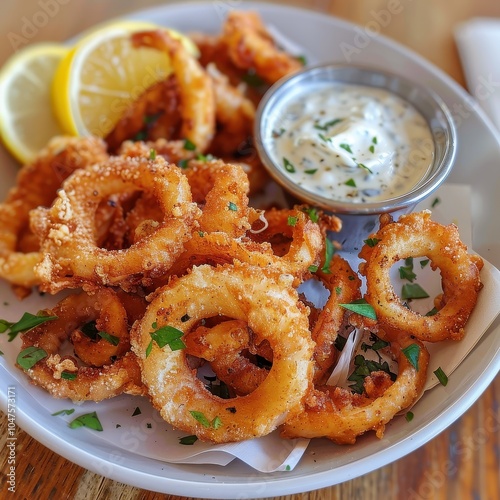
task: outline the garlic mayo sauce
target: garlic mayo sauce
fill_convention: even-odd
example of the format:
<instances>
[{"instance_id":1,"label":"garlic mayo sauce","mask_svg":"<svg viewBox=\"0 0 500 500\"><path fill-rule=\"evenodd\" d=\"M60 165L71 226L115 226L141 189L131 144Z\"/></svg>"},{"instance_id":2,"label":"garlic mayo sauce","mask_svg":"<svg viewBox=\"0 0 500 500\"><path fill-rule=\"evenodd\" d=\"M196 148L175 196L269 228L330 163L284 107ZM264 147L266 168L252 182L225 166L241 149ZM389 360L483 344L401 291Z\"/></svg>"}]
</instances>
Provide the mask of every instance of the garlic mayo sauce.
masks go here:
<instances>
[{"instance_id":1,"label":"garlic mayo sauce","mask_svg":"<svg viewBox=\"0 0 500 500\"><path fill-rule=\"evenodd\" d=\"M298 93L283 106L275 122L273 148L272 154L291 179L308 191L333 199L358 203L383 201L406 193L421 181L430 167L434 156L434 144L430 129L422 115L407 101L384 89L360 85L342 84L325 84Z\"/></svg>"}]
</instances>

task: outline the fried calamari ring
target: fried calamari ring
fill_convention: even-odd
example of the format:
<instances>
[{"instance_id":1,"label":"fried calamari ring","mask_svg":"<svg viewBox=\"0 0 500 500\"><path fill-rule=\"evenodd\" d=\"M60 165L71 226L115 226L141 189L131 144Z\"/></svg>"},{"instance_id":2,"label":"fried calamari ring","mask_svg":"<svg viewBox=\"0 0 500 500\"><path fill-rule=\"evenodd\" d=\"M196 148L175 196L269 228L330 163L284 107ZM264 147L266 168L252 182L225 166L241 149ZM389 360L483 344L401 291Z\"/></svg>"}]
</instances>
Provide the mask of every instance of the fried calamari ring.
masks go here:
<instances>
[{"instance_id":1,"label":"fried calamari ring","mask_svg":"<svg viewBox=\"0 0 500 500\"><path fill-rule=\"evenodd\" d=\"M302 65L298 60L278 48L256 12L242 11L231 11L228 15L223 27L222 39L228 48L230 58L237 67L253 71L271 85L284 76L302 69Z\"/></svg>"},{"instance_id":2,"label":"fried calamari ring","mask_svg":"<svg viewBox=\"0 0 500 500\"><path fill-rule=\"evenodd\" d=\"M210 328L201 326L185 335L186 353L209 361L212 369L218 379L234 390L237 395L245 395L254 391L264 380L267 376L268 370L253 363L247 356L243 355L243 351L250 350L256 350L253 340L253 333L244 321L238 320L222 322Z\"/></svg>"},{"instance_id":3,"label":"fried calamari ring","mask_svg":"<svg viewBox=\"0 0 500 500\"><path fill-rule=\"evenodd\" d=\"M190 159L195 158L197 154L195 150L189 150L185 148L185 141L181 140L169 140L161 138L154 141L149 141L145 142L139 141L125 141L118 150L118 155L128 157L141 157L149 159L153 156L161 156L169 163L181 164Z\"/></svg>"},{"instance_id":4,"label":"fried calamari ring","mask_svg":"<svg viewBox=\"0 0 500 500\"><path fill-rule=\"evenodd\" d=\"M57 316L58 319L44 323L22 335L22 349L34 346L45 350L47 356L25 371L34 384L41 386L56 398L68 398L74 401L100 401L124 393L140 395L144 393L138 364L135 355L129 350L129 335L127 323L127 313L117 295L111 289L101 288L92 295L82 294L68 296L46 314ZM95 321L97 328L120 340L116 347L104 339L95 342L90 352L86 353L87 359L93 366L83 366L72 356L61 356L60 351L64 342L71 339L76 342L75 348L83 355L82 344L77 347L79 339L83 336L81 328ZM77 376L73 379L63 378L62 373L69 373ZM116 360L112 362L109 356L117 356ZM101 362L108 363L99 366Z\"/></svg>"},{"instance_id":5,"label":"fried calamari ring","mask_svg":"<svg viewBox=\"0 0 500 500\"><path fill-rule=\"evenodd\" d=\"M478 293L482 287L480 273L483 263L481 258L468 254L466 245L462 243L455 225L444 226L430 219L430 210L402 216L395 223L390 216L381 217L381 229L370 238L378 242L372 247L365 245L358 255L367 262L360 264L360 271L367 279L367 288L366 299L375 310L377 318L383 329L390 332L403 330L424 341L435 342L447 339L459 340L465 335L464 327L477 301ZM443 306L434 316L423 316L409 309L402 304L391 283L389 275L390 268L399 260L412 257L426 257L430 259L432 269L440 268L443 293Z\"/></svg>"},{"instance_id":6,"label":"fried calamari ring","mask_svg":"<svg viewBox=\"0 0 500 500\"><path fill-rule=\"evenodd\" d=\"M354 394L350 390L337 387L321 386L312 390L307 397L304 412L287 420L282 428L282 436L286 438L302 437L306 438L325 437L339 444L354 444L357 437L373 429L378 438L382 438L386 425L396 414L412 405L418 398L423 390L426 380L429 355L424 345L419 341L406 334L401 334L391 340L391 347L398 360L398 374L395 382L389 385L385 372L375 372L365 379L365 391L369 393L364 395ZM413 345L418 347L418 371L410 362L402 350ZM377 389L378 383L382 386Z\"/></svg>"},{"instance_id":7,"label":"fried calamari ring","mask_svg":"<svg viewBox=\"0 0 500 500\"><path fill-rule=\"evenodd\" d=\"M248 178L240 166L225 163L219 159L209 161L190 161L187 168L183 171L187 178L190 185L194 201L203 205L202 214L199 220L200 231L209 233L214 232L223 232L232 237L237 238L244 235L250 227L249 218L248 196L249 186Z\"/></svg>"},{"instance_id":8,"label":"fried calamari ring","mask_svg":"<svg viewBox=\"0 0 500 500\"><path fill-rule=\"evenodd\" d=\"M188 181L176 166L170 165L160 158L153 161L140 158L111 157L108 162L77 171L65 182L51 208L38 208L32 212L32 227L42 240L41 246L43 261L35 267L41 282L41 289L54 293L66 287L73 288L81 286L88 289L101 285L118 285L124 288L130 288L167 271L184 249L184 244L190 237L200 211L192 201ZM119 250L107 250L96 246L93 223L97 207L102 200L113 194L142 191L154 197L162 210L163 218L153 232L128 248Z\"/></svg>"},{"instance_id":9,"label":"fried calamari ring","mask_svg":"<svg viewBox=\"0 0 500 500\"><path fill-rule=\"evenodd\" d=\"M180 130L180 137L191 141L199 152L205 151L214 136L215 128L215 103L213 85L211 79L196 59L183 45L180 41L173 38L164 30L151 31L132 34L132 41L135 46L144 46L157 49L168 54L177 83L179 92L180 112L182 119Z\"/></svg>"},{"instance_id":10,"label":"fried calamari ring","mask_svg":"<svg viewBox=\"0 0 500 500\"><path fill-rule=\"evenodd\" d=\"M142 321L136 323L131 333L132 346L141 366L143 382L147 387L153 404L167 422L202 439L220 443L244 440L268 434L284 421L286 417L299 412L312 376L311 358L313 347L308 328L307 314L298 301L298 295L291 285L291 277L272 273L264 273L262 269L240 264L216 267L202 266L193 268L190 274L172 280L155 294ZM169 326L187 333L202 319L219 315L245 321L259 339L268 339L274 354L273 365L263 383L249 395L230 399L222 399L210 393L189 367L186 360L186 353L183 349L172 351L169 346L161 348L151 338L152 329ZM203 423L195 417L203 415Z\"/></svg>"},{"instance_id":11,"label":"fried calamari ring","mask_svg":"<svg viewBox=\"0 0 500 500\"><path fill-rule=\"evenodd\" d=\"M335 341L345 318L346 310L338 305L352 302L361 297L361 281L357 275L351 268L348 262L338 255L334 255L328 267L328 272L318 269L315 275L324 285L330 293L329 297L325 305L320 311L312 330L312 337L316 344L314 352L315 369L314 378L315 383L322 381L333 363L336 355Z\"/></svg>"},{"instance_id":12,"label":"fried calamari ring","mask_svg":"<svg viewBox=\"0 0 500 500\"><path fill-rule=\"evenodd\" d=\"M182 275L192 266L208 263L214 265L239 261L265 269L272 269L284 274L291 274L294 278L294 285L298 286L304 277L309 271L310 266L318 264L323 242L318 224L314 223L300 210L292 210L293 215L296 219L294 226L290 228L291 242L287 246L287 250L278 255L274 253L271 244L267 242L258 243L247 238L233 238L224 232L202 233L195 232L192 237L186 244L184 253L177 260L169 271L168 275Z\"/></svg>"},{"instance_id":13,"label":"fried calamari ring","mask_svg":"<svg viewBox=\"0 0 500 500\"><path fill-rule=\"evenodd\" d=\"M63 180L76 170L97 162L105 161L108 157L104 142L96 138L78 138L57 137L50 141L48 145L31 164L24 166L18 174L16 186L10 190L4 202L0 204L0 277L20 287L30 288L38 284L39 280L34 273L34 267L41 259L40 253L30 244L29 252L22 251L19 247L21 238L33 240L29 227L29 214L31 210L39 206L49 206L56 196L56 192Z\"/></svg>"}]
</instances>

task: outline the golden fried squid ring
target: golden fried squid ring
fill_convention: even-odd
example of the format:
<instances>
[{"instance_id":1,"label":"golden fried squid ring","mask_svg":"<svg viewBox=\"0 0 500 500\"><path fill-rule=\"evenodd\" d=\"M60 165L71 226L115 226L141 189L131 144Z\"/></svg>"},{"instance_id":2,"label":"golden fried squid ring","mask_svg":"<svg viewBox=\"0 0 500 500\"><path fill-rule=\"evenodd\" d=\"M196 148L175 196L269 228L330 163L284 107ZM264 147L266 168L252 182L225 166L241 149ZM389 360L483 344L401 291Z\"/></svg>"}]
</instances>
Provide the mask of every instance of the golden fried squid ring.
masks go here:
<instances>
[{"instance_id":1,"label":"golden fried squid ring","mask_svg":"<svg viewBox=\"0 0 500 500\"><path fill-rule=\"evenodd\" d=\"M64 288L82 286L88 289L101 285L119 285L125 289L141 283L167 271L184 249L184 244L190 237L200 211L192 201L188 181L176 166L170 165L160 158L152 161L141 158L130 158L112 157L108 162L75 172L64 184L51 208L38 208L32 212L32 227L41 239L42 261L35 269L42 282L41 289L54 293ZM113 194L140 191L153 196L163 212L163 217L155 231L125 250L107 250L96 246L94 235L94 221L96 209L101 201Z\"/></svg>"},{"instance_id":2,"label":"golden fried squid ring","mask_svg":"<svg viewBox=\"0 0 500 500\"><path fill-rule=\"evenodd\" d=\"M47 356L25 371L34 384L41 386L53 396L59 398L69 398L75 401L100 401L123 393L141 394L145 391L142 386L139 366L135 356L129 349L129 335L127 321L127 312L115 292L106 288L100 288L92 296L83 293L66 297L54 309L45 312L51 316L57 316L58 319L44 323L22 335L22 349L34 346L45 350ZM89 339L85 340L81 328L95 321L96 329L120 340L116 346L104 339L95 342ZM83 366L72 356L64 356L59 353L65 340L71 340L74 344L75 352L88 366ZM77 376L73 379L67 378L62 374L72 374ZM110 357L117 357L113 362Z\"/></svg>"},{"instance_id":3,"label":"golden fried squid ring","mask_svg":"<svg viewBox=\"0 0 500 500\"><path fill-rule=\"evenodd\" d=\"M34 273L34 266L42 259L36 244L29 231L29 214L31 210L39 206L50 206L62 181L74 171L96 162L105 161L108 157L104 142L96 138L78 138L57 137L51 141L32 163L23 167L18 174L16 186L10 190L4 202L0 204L0 277L20 287L30 288L38 284L39 280ZM30 245L22 245L29 251L25 253L20 247L21 237L25 242L31 240Z\"/></svg>"},{"instance_id":4,"label":"golden fried squid ring","mask_svg":"<svg viewBox=\"0 0 500 500\"><path fill-rule=\"evenodd\" d=\"M484 264L480 257L468 254L466 245L462 243L455 225L444 226L430 219L430 210L402 216L395 223L390 216L381 216L381 226L378 232L370 237L378 242L372 247L365 245L358 255L367 262L360 264L360 271L367 279L367 288L366 299L375 310L378 321L383 329L391 332L403 330L424 341L435 342L447 339L459 340L465 335L464 327L477 301L478 293L481 289L480 270ZM409 309L402 304L391 283L389 272L391 267L401 259L424 256L430 259L432 269L440 268L443 293L443 306L434 316L423 316Z\"/></svg>"},{"instance_id":5,"label":"golden fried squid ring","mask_svg":"<svg viewBox=\"0 0 500 500\"><path fill-rule=\"evenodd\" d=\"M334 255L328 268L329 273L319 269L315 274L329 291L330 295L325 305L320 311L312 330L312 337L316 344L314 352L315 369L314 378L315 383L322 381L333 363L336 355L336 349L334 343L344 321L346 310L338 305L352 302L361 297L361 282L358 276L351 268L348 262L338 255Z\"/></svg>"},{"instance_id":6,"label":"golden fried squid ring","mask_svg":"<svg viewBox=\"0 0 500 500\"><path fill-rule=\"evenodd\" d=\"M250 228L249 217L248 197L249 185L248 178L240 166L225 163L219 159L210 161L190 161L184 172L190 185L194 201L203 205L202 214L199 220L200 231L209 233L214 232L224 232L232 237L237 238L243 235Z\"/></svg>"},{"instance_id":7,"label":"golden fried squid ring","mask_svg":"<svg viewBox=\"0 0 500 500\"><path fill-rule=\"evenodd\" d=\"M264 380L267 376L268 370L257 365L241 353L246 350L257 350L253 343L253 333L244 321L237 320L223 322L211 328L201 326L185 335L186 353L209 361L212 369L218 379L225 383L239 395L246 395L255 390Z\"/></svg>"},{"instance_id":8,"label":"golden fried squid ring","mask_svg":"<svg viewBox=\"0 0 500 500\"><path fill-rule=\"evenodd\" d=\"M164 30L151 31L132 34L132 41L135 46L144 46L154 48L167 53L169 56L173 72L176 78L179 92L180 112L182 119L180 130L180 138L187 139L193 143L198 151L205 151L214 136L215 128L215 102L213 85L211 79L196 59L183 45L180 41L173 38Z\"/></svg>"},{"instance_id":9,"label":"golden fried squid ring","mask_svg":"<svg viewBox=\"0 0 500 500\"><path fill-rule=\"evenodd\" d=\"M169 140L161 138L154 141L149 141L145 142L139 141L125 141L120 147L118 151L118 156L151 158L151 156L160 156L168 162L177 164L196 157L197 154L195 150L187 150L185 147L185 141L181 140Z\"/></svg>"},{"instance_id":10,"label":"golden fried squid ring","mask_svg":"<svg viewBox=\"0 0 500 500\"><path fill-rule=\"evenodd\" d=\"M409 407L418 399L426 382L429 353L421 342L402 332L391 340L391 348L398 360L398 374L395 382L389 385L386 372L375 372L365 379L365 395L353 394L350 390L328 386L320 386L312 390L307 397L304 412L287 420L282 428L282 436L286 438L302 437L307 438L325 437L339 444L354 444L357 437L373 429L379 439L383 437L385 426L397 413ZM402 350L412 345L418 346L418 371L410 362ZM382 387L377 389L379 383Z\"/></svg>"},{"instance_id":11,"label":"golden fried squid ring","mask_svg":"<svg viewBox=\"0 0 500 500\"><path fill-rule=\"evenodd\" d=\"M205 265L193 268L189 274L179 278L173 278L170 283L155 293L143 319L135 324L131 334L132 347L139 359L144 383L147 387L153 404L167 422L204 440L220 443L244 440L268 434L284 421L286 417L299 412L312 376L312 355L313 347L308 328L307 312L298 301L297 292L292 288L290 276L266 272L261 269L242 264L215 267ZM242 397L223 399L211 394L188 366L185 349L173 350L167 345L161 349L152 339L151 332L162 327L173 327L187 334L202 319L219 315L245 321L259 339L268 339L274 354L273 365L263 383L252 393Z\"/></svg>"},{"instance_id":12,"label":"golden fried squid ring","mask_svg":"<svg viewBox=\"0 0 500 500\"><path fill-rule=\"evenodd\" d=\"M237 67L253 71L271 85L284 76L300 70L303 66L298 60L278 48L256 12L242 11L231 11L228 15L223 27L222 39L227 46L230 58Z\"/></svg>"},{"instance_id":13,"label":"golden fried squid ring","mask_svg":"<svg viewBox=\"0 0 500 500\"><path fill-rule=\"evenodd\" d=\"M195 232L190 240L186 244L184 253L177 260L169 271L169 275L182 275L192 266L206 263L215 264L231 263L235 261L244 262L265 269L273 269L283 274L291 274L294 278L294 285L298 286L304 277L309 271L310 266L318 264L323 242L318 224L312 222L301 210L292 210L293 215L296 219L295 225L291 229L291 242L285 252L279 255L275 254L270 243L266 242L259 243L246 238L233 238L224 232L202 233Z\"/></svg>"}]
</instances>

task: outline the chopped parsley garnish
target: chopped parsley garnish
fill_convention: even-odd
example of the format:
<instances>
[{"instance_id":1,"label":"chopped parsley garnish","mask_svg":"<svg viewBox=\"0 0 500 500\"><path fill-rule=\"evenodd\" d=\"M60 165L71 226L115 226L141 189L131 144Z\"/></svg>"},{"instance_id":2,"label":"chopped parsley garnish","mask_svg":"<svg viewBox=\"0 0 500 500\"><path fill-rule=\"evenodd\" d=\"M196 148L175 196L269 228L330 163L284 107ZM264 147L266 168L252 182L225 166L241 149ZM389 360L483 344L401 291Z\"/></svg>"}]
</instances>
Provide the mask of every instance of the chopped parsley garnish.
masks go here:
<instances>
[{"instance_id":1,"label":"chopped parsley garnish","mask_svg":"<svg viewBox=\"0 0 500 500\"><path fill-rule=\"evenodd\" d=\"M209 154L205 155L201 153L198 153L196 157L197 160L205 162L214 160L216 158L211 154Z\"/></svg>"},{"instance_id":2,"label":"chopped parsley garnish","mask_svg":"<svg viewBox=\"0 0 500 500\"><path fill-rule=\"evenodd\" d=\"M333 244L329 238L325 236L325 260L323 266L322 265L321 271L326 274L331 274L330 267L331 262L333 257L335 253L335 248Z\"/></svg>"},{"instance_id":3,"label":"chopped parsley garnish","mask_svg":"<svg viewBox=\"0 0 500 500\"><path fill-rule=\"evenodd\" d=\"M116 346L119 344L120 340L120 338L103 331L99 331L98 334L101 338L105 340L114 346Z\"/></svg>"},{"instance_id":4,"label":"chopped parsley garnish","mask_svg":"<svg viewBox=\"0 0 500 500\"><path fill-rule=\"evenodd\" d=\"M309 174L307 175L312 175L317 172L318 169L308 169L303 171L305 172L303 173Z\"/></svg>"},{"instance_id":5,"label":"chopped parsley garnish","mask_svg":"<svg viewBox=\"0 0 500 500\"><path fill-rule=\"evenodd\" d=\"M425 314L425 316L433 316L438 313L438 309L435 307L432 308L432 309Z\"/></svg>"},{"instance_id":6,"label":"chopped parsley garnish","mask_svg":"<svg viewBox=\"0 0 500 500\"><path fill-rule=\"evenodd\" d=\"M420 264L421 268L425 268L428 265L430 261L430 259L425 259L421 261L420 260Z\"/></svg>"},{"instance_id":7,"label":"chopped parsley garnish","mask_svg":"<svg viewBox=\"0 0 500 500\"><path fill-rule=\"evenodd\" d=\"M404 354L410 363L417 371L419 370L418 363L420 352L420 346L417 344L411 344L406 347L407 348L402 349L403 354Z\"/></svg>"},{"instance_id":8,"label":"chopped parsley garnish","mask_svg":"<svg viewBox=\"0 0 500 500\"><path fill-rule=\"evenodd\" d=\"M291 466L290 465L286 465L285 469L286 471L290 471L291 470Z\"/></svg>"},{"instance_id":9,"label":"chopped parsley garnish","mask_svg":"<svg viewBox=\"0 0 500 500\"><path fill-rule=\"evenodd\" d=\"M405 261L405 266L400 266L399 269L399 275L401 279L405 279L411 282L412 282L416 279L417 275L413 272L413 259L408 257Z\"/></svg>"},{"instance_id":10,"label":"chopped parsley garnish","mask_svg":"<svg viewBox=\"0 0 500 500\"><path fill-rule=\"evenodd\" d=\"M374 145L372 145L369 147L369 151L372 153L376 152L375 151L375 149Z\"/></svg>"},{"instance_id":11,"label":"chopped parsley garnish","mask_svg":"<svg viewBox=\"0 0 500 500\"><path fill-rule=\"evenodd\" d=\"M347 341L347 338L343 336L339 335L337 335L337 336L334 343L335 348L339 351L342 351L344 348Z\"/></svg>"},{"instance_id":12,"label":"chopped parsley garnish","mask_svg":"<svg viewBox=\"0 0 500 500\"><path fill-rule=\"evenodd\" d=\"M372 142L375 146L378 142L377 138L375 135L372 139Z\"/></svg>"},{"instance_id":13,"label":"chopped parsley garnish","mask_svg":"<svg viewBox=\"0 0 500 500\"><path fill-rule=\"evenodd\" d=\"M75 380L77 377L77 372L73 372L64 371L61 373L61 377L62 379L71 380Z\"/></svg>"},{"instance_id":14,"label":"chopped parsley garnish","mask_svg":"<svg viewBox=\"0 0 500 500\"><path fill-rule=\"evenodd\" d=\"M431 205L431 208L433 208L441 202L439 201L441 201L439 197L436 197L433 201Z\"/></svg>"},{"instance_id":15,"label":"chopped parsley garnish","mask_svg":"<svg viewBox=\"0 0 500 500\"><path fill-rule=\"evenodd\" d=\"M409 411L405 414L405 419L409 422L411 422L413 420L414 416L413 412Z\"/></svg>"},{"instance_id":16,"label":"chopped parsley garnish","mask_svg":"<svg viewBox=\"0 0 500 500\"><path fill-rule=\"evenodd\" d=\"M247 73L242 76L243 83L244 82L251 87L256 88L261 87L265 85L265 81L258 75L256 74L254 70L249 70Z\"/></svg>"},{"instance_id":17,"label":"chopped parsley garnish","mask_svg":"<svg viewBox=\"0 0 500 500\"><path fill-rule=\"evenodd\" d=\"M151 150L150 148L150 154L149 156L150 160L155 160L157 156L157 154L156 150L152 148Z\"/></svg>"},{"instance_id":18,"label":"chopped parsley garnish","mask_svg":"<svg viewBox=\"0 0 500 500\"><path fill-rule=\"evenodd\" d=\"M179 444L186 445L193 445L198 439L196 435L190 435L186 436L179 438Z\"/></svg>"},{"instance_id":19,"label":"chopped parsley garnish","mask_svg":"<svg viewBox=\"0 0 500 500\"><path fill-rule=\"evenodd\" d=\"M181 338L183 336L183 332L175 328L167 325L158 329L156 322L151 325L155 330L150 333L152 339L148 346L146 350L146 358L151 353L153 340L154 340L161 349L167 345L168 345L172 351L183 349L186 347L184 343Z\"/></svg>"},{"instance_id":20,"label":"chopped parsley garnish","mask_svg":"<svg viewBox=\"0 0 500 500\"><path fill-rule=\"evenodd\" d=\"M371 305L367 303L365 299L359 299L350 303L342 304L338 305L342 307L360 315L371 319L376 320L377 319L375 311Z\"/></svg>"},{"instance_id":21,"label":"chopped parsley garnish","mask_svg":"<svg viewBox=\"0 0 500 500\"><path fill-rule=\"evenodd\" d=\"M318 211L316 208L312 207L306 207L302 208L302 211L306 213L309 217L312 222L317 223L319 220L319 216Z\"/></svg>"},{"instance_id":22,"label":"chopped parsley garnish","mask_svg":"<svg viewBox=\"0 0 500 500\"><path fill-rule=\"evenodd\" d=\"M334 119L323 124L324 125L316 124L313 127L319 130L326 131L329 130L327 129L334 126L343 120L342 118L336 118L338 119Z\"/></svg>"},{"instance_id":23,"label":"chopped parsley garnish","mask_svg":"<svg viewBox=\"0 0 500 500\"><path fill-rule=\"evenodd\" d=\"M345 182L345 185L352 187L356 187L356 184L354 179L351 178L349 179Z\"/></svg>"},{"instance_id":24,"label":"chopped parsley garnish","mask_svg":"<svg viewBox=\"0 0 500 500\"><path fill-rule=\"evenodd\" d=\"M286 171L290 173L295 173L296 170L294 166L287 158L283 157L283 164Z\"/></svg>"},{"instance_id":25,"label":"chopped parsley garnish","mask_svg":"<svg viewBox=\"0 0 500 500\"><path fill-rule=\"evenodd\" d=\"M374 247L380 240L376 238L369 238L365 240L364 239L364 243L368 245L370 247Z\"/></svg>"},{"instance_id":26,"label":"chopped parsley garnish","mask_svg":"<svg viewBox=\"0 0 500 500\"><path fill-rule=\"evenodd\" d=\"M296 225L298 220L296 216L288 216L287 221L287 225L293 227Z\"/></svg>"},{"instance_id":27,"label":"chopped parsley garnish","mask_svg":"<svg viewBox=\"0 0 500 500\"><path fill-rule=\"evenodd\" d=\"M401 296L404 300L410 299L418 299L425 298L429 297L428 293L419 285L416 283L409 284L403 284Z\"/></svg>"},{"instance_id":28,"label":"chopped parsley garnish","mask_svg":"<svg viewBox=\"0 0 500 500\"><path fill-rule=\"evenodd\" d=\"M188 159L181 159L180 161L179 159L178 166L182 169L186 169L188 166Z\"/></svg>"},{"instance_id":29,"label":"chopped parsley garnish","mask_svg":"<svg viewBox=\"0 0 500 500\"><path fill-rule=\"evenodd\" d=\"M331 142L331 137L326 137L324 134L320 133L318 135L322 141L323 140L325 142Z\"/></svg>"},{"instance_id":30,"label":"chopped parsley garnish","mask_svg":"<svg viewBox=\"0 0 500 500\"><path fill-rule=\"evenodd\" d=\"M191 140L187 139L185 139L184 144L184 149L190 151L194 151L196 150L196 146Z\"/></svg>"},{"instance_id":31,"label":"chopped parsley garnish","mask_svg":"<svg viewBox=\"0 0 500 500\"><path fill-rule=\"evenodd\" d=\"M307 61L306 56L302 55L298 55L300 56L296 56L296 58L304 67L307 63Z\"/></svg>"},{"instance_id":32,"label":"chopped parsley garnish","mask_svg":"<svg viewBox=\"0 0 500 500\"><path fill-rule=\"evenodd\" d=\"M0 318L0 333L4 333L7 332L9 337L9 342L15 339L18 334L29 330L48 321L52 321L59 318L56 316L49 316L40 314L38 315L34 315L26 311L18 322L10 322L6 320Z\"/></svg>"},{"instance_id":33,"label":"chopped parsley garnish","mask_svg":"<svg viewBox=\"0 0 500 500\"><path fill-rule=\"evenodd\" d=\"M339 146L343 149L350 153L351 154L353 154L353 152L349 144L343 143L342 142Z\"/></svg>"},{"instance_id":34,"label":"chopped parsley garnish","mask_svg":"<svg viewBox=\"0 0 500 500\"><path fill-rule=\"evenodd\" d=\"M17 357L16 361L19 366L25 370L32 368L38 361L47 357L47 352L39 347L34 346L30 346L19 353Z\"/></svg>"},{"instance_id":35,"label":"chopped parsley garnish","mask_svg":"<svg viewBox=\"0 0 500 500\"><path fill-rule=\"evenodd\" d=\"M79 416L69 423L69 427L73 429L83 427L87 427L94 430L102 432L103 428L95 411L91 413L85 414Z\"/></svg>"},{"instance_id":36,"label":"chopped parsley garnish","mask_svg":"<svg viewBox=\"0 0 500 500\"><path fill-rule=\"evenodd\" d=\"M362 163L357 163L357 165L358 167L363 169L370 173L370 174L373 173L371 169Z\"/></svg>"},{"instance_id":37,"label":"chopped parsley garnish","mask_svg":"<svg viewBox=\"0 0 500 500\"><path fill-rule=\"evenodd\" d=\"M237 205L235 203L231 202L229 202L228 205L228 209L231 211L237 211L238 209Z\"/></svg>"},{"instance_id":38,"label":"chopped parsley garnish","mask_svg":"<svg viewBox=\"0 0 500 500\"><path fill-rule=\"evenodd\" d=\"M313 273L317 272L318 268L318 266L316 265L312 265L310 266L309 266L308 270L312 273Z\"/></svg>"},{"instance_id":39,"label":"chopped parsley garnish","mask_svg":"<svg viewBox=\"0 0 500 500\"><path fill-rule=\"evenodd\" d=\"M383 340L373 333L370 333L370 340L373 344L368 344L363 342L361 345L361 349L365 352L368 350L378 351L379 350L387 347L390 345L389 342Z\"/></svg>"},{"instance_id":40,"label":"chopped parsley garnish","mask_svg":"<svg viewBox=\"0 0 500 500\"><path fill-rule=\"evenodd\" d=\"M196 421L198 421L203 427L208 428L218 429L219 428L223 425L222 420L217 415L211 422L202 412L196 411L190 411L190 413Z\"/></svg>"},{"instance_id":41,"label":"chopped parsley garnish","mask_svg":"<svg viewBox=\"0 0 500 500\"><path fill-rule=\"evenodd\" d=\"M373 372L379 371L383 371L389 374L392 380L396 380L396 375L390 371L390 368L387 362L388 361L380 362L365 359L362 355L359 354L355 356L354 361L355 368L352 374L348 377L348 381L355 382L348 387L354 392L360 394L364 393L364 379Z\"/></svg>"},{"instance_id":42,"label":"chopped parsley garnish","mask_svg":"<svg viewBox=\"0 0 500 500\"><path fill-rule=\"evenodd\" d=\"M61 410L51 414L51 416L68 415L74 413L75 409L64 409L62 410Z\"/></svg>"},{"instance_id":43,"label":"chopped parsley garnish","mask_svg":"<svg viewBox=\"0 0 500 500\"><path fill-rule=\"evenodd\" d=\"M227 399L231 398L229 388L222 380L217 383L217 377L204 376L208 383L205 387L210 393L223 399Z\"/></svg>"},{"instance_id":44,"label":"chopped parsley garnish","mask_svg":"<svg viewBox=\"0 0 500 500\"><path fill-rule=\"evenodd\" d=\"M448 377L444 372L441 367L439 367L432 373L434 373L441 384L441 385L446 386L448 382Z\"/></svg>"}]
</instances>

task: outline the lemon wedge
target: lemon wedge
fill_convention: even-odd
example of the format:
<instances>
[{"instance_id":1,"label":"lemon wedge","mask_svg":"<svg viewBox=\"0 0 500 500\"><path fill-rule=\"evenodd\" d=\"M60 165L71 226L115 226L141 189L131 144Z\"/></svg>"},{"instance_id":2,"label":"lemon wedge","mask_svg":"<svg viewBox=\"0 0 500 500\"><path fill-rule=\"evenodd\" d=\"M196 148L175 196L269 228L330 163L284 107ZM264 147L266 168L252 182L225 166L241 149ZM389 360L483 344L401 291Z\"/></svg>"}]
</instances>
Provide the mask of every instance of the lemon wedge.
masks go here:
<instances>
[{"instance_id":1,"label":"lemon wedge","mask_svg":"<svg viewBox=\"0 0 500 500\"><path fill-rule=\"evenodd\" d=\"M133 47L130 36L134 32L155 29L166 29L151 23L135 21L120 21L105 25L81 38L60 64L55 75L52 87L54 110L62 126L67 133L78 136L89 135L104 137L109 134L130 104L140 96L148 87L165 78L172 72L168 55L161 51L146 47ZM180 39L192 50L196 50L194 44L181 34L168 29L168 32Z\"/></svg>"},{"instance_id":2,"label":"lemon wedge","mask_svg":"<svg viewBox=\"0 0 500 500\"><path fill-rule=\"evenodd\" d=\"M5 145L15 158L22 163L26 163L32 160L43 146L54 136L63 132L52 110L51 97L51 84L57 68L68 52L68 48L58 44L42 44L30 45L14 54L3 67L0 73L0 135Z\"/></svg>"}]
</instances>

